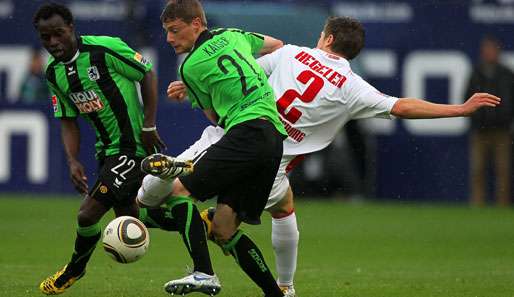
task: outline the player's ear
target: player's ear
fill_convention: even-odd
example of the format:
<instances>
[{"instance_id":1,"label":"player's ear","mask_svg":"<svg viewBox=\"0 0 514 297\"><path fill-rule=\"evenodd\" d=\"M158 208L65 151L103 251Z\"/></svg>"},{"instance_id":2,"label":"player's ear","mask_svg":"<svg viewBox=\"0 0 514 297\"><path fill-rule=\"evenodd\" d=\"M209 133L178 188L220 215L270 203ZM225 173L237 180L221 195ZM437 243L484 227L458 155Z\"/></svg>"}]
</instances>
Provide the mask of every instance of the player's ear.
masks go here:
<instances>
[{"instance_id":1,"label":"player's ear","mask_svg":"<svg viewBox=\"0 0 514 297\"><path fill-rule=\"evenodd\" d=\"M70 32L74 32L75 30L74 24L72 23L71 22L68 26L68 27L70 31Z\"/></svg>"},{"instance_id":2,"label":"player's ear","mask_svg":"<svg viewBox=\"0 0 514 297\"><path fill-rule=\"evenodd\" d=\"M201 17L194 17L192 20L191 24L192 24L195 29L201 29L203 27L202 22L200 18Z\"/></svg>"},{"instance_id":3,"label":"player's ear","mask_svg":"<svg viewBox=\"0 0 514 297\"><path fill-rule=\"evenodd\" d=\"M327 35L329 36L325 36L325 44L327 47L331 47L333 44L335 40L334 36L331 34Z\"/></svg>"}]
</instances>

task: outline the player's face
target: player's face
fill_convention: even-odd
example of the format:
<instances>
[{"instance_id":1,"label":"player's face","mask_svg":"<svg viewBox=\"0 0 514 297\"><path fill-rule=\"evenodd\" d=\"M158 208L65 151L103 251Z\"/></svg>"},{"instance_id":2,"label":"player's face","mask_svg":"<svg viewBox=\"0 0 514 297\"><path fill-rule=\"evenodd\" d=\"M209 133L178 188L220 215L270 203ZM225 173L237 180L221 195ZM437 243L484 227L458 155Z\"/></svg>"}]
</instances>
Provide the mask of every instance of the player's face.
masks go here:
<instances>
[{"instance_id":1,"label":"player's face","mask_svg":"<svg viewBox=\"0 0 514 297\"><path fill-rule=\"evenodd\" d=\"M196 40L203 29L204 29L199 19L200 18L194 18L190 24L186 23L181 19L177 19L169 21L163 23L163 27L166 31L167 41L175 50L176 54L180 54L190 52L192 49Z\"/></svg>"},{"instance_id":2,"label":"player's face","mask_svg":"<svg viewBox=\"0 0 514 297\"><path fill-rule=\"evenodd\" d=\"M58 15L55 15L45 20L41 19L37 25L37 30L42 44L47 51L58 61L67 61L71 59L75 53L77 49L75 34L73 25L66 24L62 17Z\"/></svg>"}]
</instances>

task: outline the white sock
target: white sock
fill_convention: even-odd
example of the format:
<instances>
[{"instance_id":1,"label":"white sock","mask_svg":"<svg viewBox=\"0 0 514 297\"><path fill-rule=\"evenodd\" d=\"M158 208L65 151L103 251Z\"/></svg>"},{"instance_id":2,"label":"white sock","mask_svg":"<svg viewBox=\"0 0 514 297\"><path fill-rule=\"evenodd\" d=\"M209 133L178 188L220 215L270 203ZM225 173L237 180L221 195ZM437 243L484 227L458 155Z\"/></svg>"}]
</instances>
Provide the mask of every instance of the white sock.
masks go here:
<instances>
[{"instance_id":1,"label":"white sock","mask_svg":"<svg viewBox=\"0 0 514 297\"><path fill-rule=\"evenodd\" d=\"M150 175L146 175L143 180L141 187L138 191L137 200L145 206L150 207L158 207L167 197L171 193L173 180L164 180L154 176Z\"/></svg>"},{"instance_id":2,"label":"white sock","mask_svg":"<svg viewBox=\"0 0 514 297\"><path fill-rule=\"evenodd\" d=\"M296 270L299 233L297 226L296 216L294 212L286 217L278 219L272 218L272 244L274 249L276 266L278 277L277 283L281 286L289 286L293 285L294 275Z\"/></svg>"}]
</instances>

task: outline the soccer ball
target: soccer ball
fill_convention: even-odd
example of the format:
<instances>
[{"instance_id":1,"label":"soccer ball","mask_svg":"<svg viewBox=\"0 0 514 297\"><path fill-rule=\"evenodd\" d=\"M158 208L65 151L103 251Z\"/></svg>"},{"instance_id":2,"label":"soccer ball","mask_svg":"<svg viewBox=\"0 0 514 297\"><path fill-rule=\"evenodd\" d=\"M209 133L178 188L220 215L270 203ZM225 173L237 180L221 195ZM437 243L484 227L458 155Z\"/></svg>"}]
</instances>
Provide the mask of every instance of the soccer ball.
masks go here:
<instances>
[{"instance_id":1,"label":"soccer ball","mask_svg":"<svg viewBox=\"0 0 514 297\"><path fill-rule=\"evenodd\" d=\"M110 222L105 229L103 239L103 248L111 258L120 263L130 263L136 261L144 256L148 248L150 240L148 230L140 220L130 216L120 216Z\"/></svg>"}]
</instances>

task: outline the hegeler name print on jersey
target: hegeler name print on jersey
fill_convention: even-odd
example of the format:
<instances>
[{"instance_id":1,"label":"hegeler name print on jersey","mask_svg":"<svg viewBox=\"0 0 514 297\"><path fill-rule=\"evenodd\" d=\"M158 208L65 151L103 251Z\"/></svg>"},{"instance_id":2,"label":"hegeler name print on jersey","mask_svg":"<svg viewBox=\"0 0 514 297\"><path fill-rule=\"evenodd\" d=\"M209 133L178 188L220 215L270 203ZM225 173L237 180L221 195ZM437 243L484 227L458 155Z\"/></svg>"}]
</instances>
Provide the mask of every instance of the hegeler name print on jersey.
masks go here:
<instances>
[{"instance_id":1,"label":"hegeler name print on jersey","mask_svg":"<svg viewBox=\"0 0 514 297\"><path fill-rule=\"evenodd\" d=\"M69 96L70 98L76 106L80 113L89 113L101 110L104 106L101 100L97 94L92 90L87 91L72 93Z\"/></svg>"},{"instance_id":2,"label":"hegeler name print on jersey","mask_svg":"<svg viewBox=\"0 0 514 297\"><path fill-rule=\"evenodd\" d=\"M303 51L294 57L298 60L298 61L306 65L314 71L318 73L327 79L330 83L339 88L341 88L347 78L343 75L335 71L331 68L322 64L314 57L304 51Z\"/></svg>"}]
</instances>

